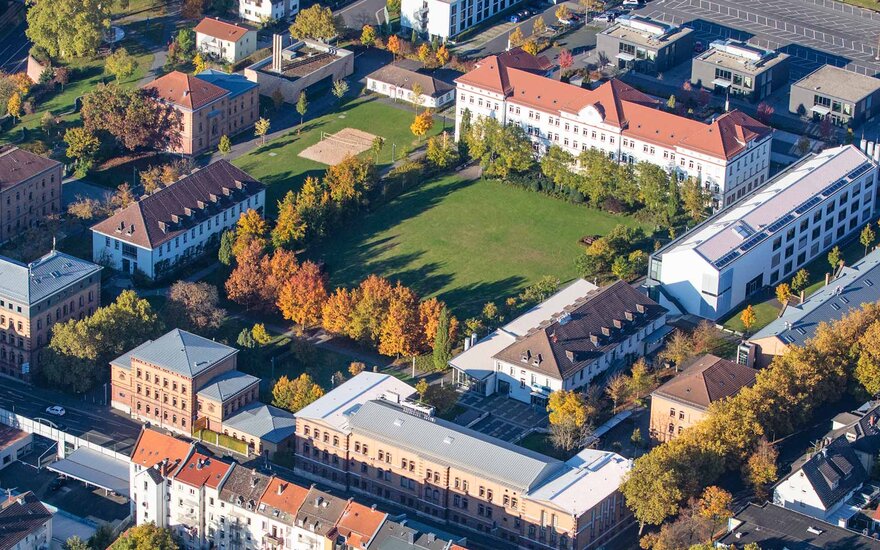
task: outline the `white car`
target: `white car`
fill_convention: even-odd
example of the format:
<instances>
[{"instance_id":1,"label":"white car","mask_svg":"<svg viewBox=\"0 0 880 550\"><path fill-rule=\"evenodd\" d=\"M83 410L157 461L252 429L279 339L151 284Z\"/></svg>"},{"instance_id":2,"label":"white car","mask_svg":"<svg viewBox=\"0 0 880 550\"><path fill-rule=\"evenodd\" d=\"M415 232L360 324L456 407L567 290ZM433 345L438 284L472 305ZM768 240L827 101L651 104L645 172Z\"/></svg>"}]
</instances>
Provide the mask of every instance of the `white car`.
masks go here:
<instances>
[{"instance_id":1,"label":"white car","mask_svg":"<svg viewBox=\"0 0 880 550\"><path fill-rule=\"evenodd\" d=\"M46 413L58 416L63 416L66 414L66 410L63 407L59 406L51 406L46 408Z\"/></svg>"}]
</instances>

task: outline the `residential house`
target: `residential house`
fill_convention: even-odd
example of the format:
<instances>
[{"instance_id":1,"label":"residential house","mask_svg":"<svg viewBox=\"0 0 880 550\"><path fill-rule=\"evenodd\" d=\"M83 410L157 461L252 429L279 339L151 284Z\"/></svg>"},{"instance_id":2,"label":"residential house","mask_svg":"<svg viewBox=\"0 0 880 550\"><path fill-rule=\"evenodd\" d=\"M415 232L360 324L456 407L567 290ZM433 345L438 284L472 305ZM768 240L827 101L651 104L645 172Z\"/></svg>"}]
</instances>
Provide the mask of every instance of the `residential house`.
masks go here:
<instances>
[{"instance_id":1,"label":"residential house","mask_svg":"<svg viewBox=\"0 0 880 550\"><path fill-rule=\"evenodd\" d=\"M776 90L789 84L789 55L760 48L750 44L732 39L712 41L709 49L693 58L690 82L719 94L727 94L744 98L754 102L763 100Z\"/></svg>"},{"instance_id":2,"label":"residential house","mask_svg":"<svg viewBox=\"0 0 880 550\"><path fill-rule=\"evenodd\" d=\"M105 220L92 226L92 254L96 262L109 266L126 274L141 273L148 278L156 280L167 276L180 267L215 249L223 232L234 227L242 213L251 208L263 214L265 206L265 186L223 159L198 170L118 211Z\"/></svg>"},{"instance_id":3,"label":"residential house","mask_svg":"<svg viewBox=\"0 0 880 550\"><path fill-rule=\"evenodd\" d=\"M48 550L53 543L52 514L32 492L28 491L19 495L7 494L0 504L0 550Z\"/></svg>"},{"instance_id":4,"label":"residential house","mask_svg":"<svg viewBox=\"0 0 880 550\"><path fill-rule=\"evenodd\" d=\"M551 393L556 390L581 388L624 367L652 350L660 342L652 335L664 329L667 310L625 282L619 281L600 289L583 280L579 280L451 360L454 382L487 395L497 393L544 408Z\"/></svg>"},{"instance_id":5,"label":"residential house","mask_svg":"<svg viewBox=\"0 0 880 550\"><path fill-rule=\"evenodd\" d=\"M145 85L144 89L151 91L162 101L171 106L180 113L182 125L179 142L173 145L170 152L194 156L217 147L222 136L230 136L251 128L259 116L259 104L257 86L247 88L237 85L234 90L224 88L220 82L212 83L197 76L177 71L173 71ZM230 75L228 80L246 80L240 76ZM236 89L241 92L237 97L233 93Z\"/></svg>"},{"instance_id":6,"label":"residential house","mask_svg":"<svg viewBox=\"0 0 880 550\"><path fill-rule=\"evenodd\" d=\"M0 146L0 243L4 243L28 229L44 222L49 215L61 215L61 188L63 164L57 161L10 145Z\"/></svg>"},{"instance_id":7,"label":"residential house","mask_svg":"<svg viewBox=\"0 0 880 550\"><path fill-rule=\"evenodd\" d=\"M853 145L832 148L807 156L747 195L735 205L715 214L652 254L648 273L649 285L662 287L661 292L671 297L682 311L714 320L719 319L768 286L774 286L786 280L801 268L859 231L872 219L877 193L878 166L866 155Z\"/></svg>"},{"instance_id":8,"label":"residential house","mask_svg":"<svg viewBox=\"0 0 880 550\"><path fill-rule=\"evenodd\" d=\"M207 548L212 540L207 529L209 520L206 511L206 503L215 502L219 499L219 489L232 469L232 465L197 451L191 454L188 458L167 482L172 485L171 496L168 506L170 520L167 526L186 548Z\"/></svg>"},{"instance_id":9,"label":"residential house","mask_svg":"<svg viewBox=\"0 0 880 550\"><path fill-rule=\"evenodd\" d=\"M239 17L244 20L262 25L267 25L277 21L286 21L294 17L299 11L299 0L240 0L238 10Z\"/></svg>"},{"instance_id":10,"label":"residential house","mask_svg":"<svg viewBox=\"0 0 880 550\"><path fill-rule=\"evenodd\" d=\"M880 402L874 401L869 401L854 411L841 413L833 418L831 430L824 438L825 446L840 437L844 437L862 464L867 473L873 472L877 464L878 453L880 453Z\"/></svg>"},{"instance_id":11,"label":"residential house","mask_svg":"<svg viewBox=\"0 0 880 550\"><path fill-rule=\"evenodd\" d=\"M880 250L874 250L851 266L844 266L828 283L801 302L795 298L792 303L786 306L781 315L751 336L746 343L740 346L739 362L763 367L769 365L773 358L783 354L792 346L803 346L807 340L813 337L820 323L832 323L863 304L880 301Z\"/></svg>"},{"instance_id":12,"label":"residential house","mask_svg":"<svg viewBox=\"0 0 880 550\"><path fill-rule=\"evenodd\" d=\"M166 483L188 460L195 451L195 447L192 443L178 439L154 429L145 427L141 432L135 444L131 457L129 476L130 484L130 504L135 524L153 523L162 528L169 526L170 510L169 505L171 497L172 483Z\"/></svg>"},{"instance_id":13,"label":"residential house","mask_svg":"<svg viewBox=\"0 0 880 550\"><path fill-rule=\"evenodd\" d=\"M256 52L257 42L257 31L242 25L234 24L217 18L205 17L193 29L196 35L196 49L209 58L234 64Z\"/></svg>"},{"instance_id":14,"label":"residential house","mask_svg":"<svg viewBox=\"0 0 880 550\"><path fill-rule=\"evenodd\" d=\"M344 542L346 548L352 550L367 550L377 540L377 536L388 519L388 514L377 509L375 505L369 507L349 499L346 507L336 525L336 533ZM380 544L375 548L382 548Z\"/></svg>"},{"instance_id":15,"label":"residential house","mask_svg":"<svg viewBox=\"0 0 880 550\"><path fill-rule=\"evenodd\" d=\"M621 70L627 70L654 75L667 70L691 58L694 44L694 32L691 28L675 26L639 15L622 15L612 25L598 33L596 37L596 49L600 56Z\"/></svg>"},{"instance_id":16,"label":"residential house","mask_svg":"<svg viewBox=\"0 0 880 550\"><path fill-rule=\"evenodd\" d=\"M530 138L538 155L543 155L550 146L557 146L575 156L590 149L598 149L617 162L633 164L647 162L663 167L679 181L692 177L697 179L713 195L716 208L725 207L765 182L769 175L771 129L740 111L728 112L707 123L662 110L657 100L613 78L592 91L511 66L493 54L481 60L474 69L457 79L456 139L460 139L460 124L466 110L475 119L490 116L505 125L518 124Z\"/></svg>"},{"instance_id":17,"label":"residential house","mask_svg":"<svg viewBox=\"0 0 880 550\"><path fill-rule=\"evenodd\" d=\"M870 120L880 112L880 79L846 70L832 65L823 65L808 75L791 85L790 92L789 111L817 121L827 118L835 125L857 127Z\"/></svg>"},{"instance_id":18,"label":"residential house","mask_svg":"<svg viewBox=\"0 0 880 550\"><path fill-rule=\"evenodd\" d=\"M455 99L455 87L431 74L427 74L407 69L398 65L386 65L367 75L367 89L386 96L406 101L422 107L435 109L443 107ZM415 92L419 92L418 97Z\"/></svg>"},{"instance_id":19,"label":"residential house","mask_svg":"<svg viewBox=\"0 0 880 550\"><path fill-rule=\"evenodd\" d=\"M222 543L229 548L259 548L262 543L263 530L262 525L264 521L258 510L262 498L273 478L254 469L233 462L232 469L223 482L218 499L206 503L208 545L218 549Z\"/></svg>"},{"instance_id":20,"label":"residential house","mask_svg":"<svg viewBox=\"0 0 880 550\"><path fill-rule=\"evenodd\" d=\"M29 382L40 366L45 346L49 345L52 325L74 319L81 319L95 312L101 302L101 266L54 250L40 258L27 264L0 255L0 375Z\"/></svg>"},{"instance_id":21,"label":"residential house","mask_svg":"<svg viewBox=\"0 0 880 550\"><path fill-rule=\"evenodd\" d=\"M650 437L661 442L669 441L680 435L683 430L701 421L706 415L711 404L723 399L734 396L743 388L755 384L756 371L746 366L711 355L704 355L694 361L679 374L658 388L651 394Z\"/></svg>"},{"instance_id":22,"label":"residential house","mask_svg":"<svg viewBox=\"0 0 880 550\"><path fill-rule=\"evenodd\" d=\"M294 547L309 548L319 548L325 540L333 540L336 535L336 527L347 507L349 502L312 486L305 499L298 509L295 519L295 525L297 529L296 536L294 540Z\"/></svg>"},{"instance_id":23,"label":"residential house","mask_svg":"<svg viewBox=\"0 0 880 550\"><path fill-rule=\"evenodd\" d=\"M862 487L868 476L860 460L845 437L838 437L814 453L808 454L792 466L791 472L774 486L773 503L783 507L834 524L838 523L836 514L853 495Z\"/></svg>"}]
</instances>

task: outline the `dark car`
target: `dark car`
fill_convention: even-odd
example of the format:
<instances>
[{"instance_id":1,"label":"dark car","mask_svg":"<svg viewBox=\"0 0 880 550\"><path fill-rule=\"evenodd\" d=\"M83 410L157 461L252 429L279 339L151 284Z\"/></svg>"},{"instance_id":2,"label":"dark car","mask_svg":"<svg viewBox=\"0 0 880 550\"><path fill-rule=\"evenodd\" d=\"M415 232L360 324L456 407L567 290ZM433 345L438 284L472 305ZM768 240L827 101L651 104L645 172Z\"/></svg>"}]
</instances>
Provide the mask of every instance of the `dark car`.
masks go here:
<instances>
[{"instance_id":1,"label":"dark car","mask_svg":"<svg viewBox=\"0 0 880 550\"><path fill-rule=\"evenodd\" d=\"M49 492L54 492L66 485L68 481L67 478L61 477L56 477L50 484L48 488Z\"/></svg>"}]
</instances>

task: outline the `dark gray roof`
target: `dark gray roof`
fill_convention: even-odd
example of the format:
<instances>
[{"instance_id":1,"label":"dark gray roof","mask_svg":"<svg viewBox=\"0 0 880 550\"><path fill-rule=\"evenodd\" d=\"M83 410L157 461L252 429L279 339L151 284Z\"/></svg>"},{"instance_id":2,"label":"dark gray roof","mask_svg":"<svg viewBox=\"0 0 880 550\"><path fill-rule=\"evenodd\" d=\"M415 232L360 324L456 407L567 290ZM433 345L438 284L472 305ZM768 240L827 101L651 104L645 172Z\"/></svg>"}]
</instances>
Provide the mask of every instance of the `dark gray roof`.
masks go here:
<instances>
[{"instance_id":1,"label":"dark gray roof","mask_svg":"<svg viewBox=\"0 0 880 550\"><path fill-rule=\"evenodd\" d=\"M0 150L0 189L6 189L24 181L50 169L61 167L61 163L14 146L2 146Z\"/></svg>"},{"instance_id":2,"label":"dark gray roof","mask_svg":"<svg viewBox=\"0 0 880 550\"><path fill-rule=\"evenodd\" d=\"M456 542L451 535L437 533L411 521L398 522L390 520L386 520L369 545L369 550L448 550Z\"/></svg>"},{"instance_id":3,"label":"dark gray roof","mask_svg":"<svg viewBox=\"0 0 880 550\"><path fill-rule=\"evenodd\" d=\"M361 433L426 457L431 460L480 475L525 493L563 472L566 466L560 461L524 448L434 417L424 418L409 413L401 407L384 400L367 401L353 413L349 421L353 433Z\"/></svg>"},{"instance_id":4,"label":"dark gray roof","mask_svg":"<svg viewBox=\"0 0 880 550\"><path fill-rule=\"evenodd\" d=\"M100 272L101 266L55 250L29 264L0 256L0 296L27 305L34 304L54 294L64 288Z\"/></svg>"},{"instance_id":5,"label":"dark gray roof","mask_svg":"<svg viewBox=\"0 0 880 550\"><path fill-rule=\"evenodd\" d=\"M845 437L838 437L807 459L798 469L796 464L788 478L801 470L827 510L843 499L853 490L861 486L867 479L867 474L861 462Z\"/></svg>"},{"instance_id":6,"label":"dark gray roof","mask_svg":"<svg viewBox=\"0 0 880 550\"><path fill-rule=\"evenodd\" d=\"M736 527L717 542L728 547L732 545L741 548L750 543L756 543L763 550L880 550L880 542L854 532L770 503L766 503L762 505L750 504L738 512L731 521Z\"/></svg>"},{"instance_id":7,"label":"dark gray roof","mask_svg":"<svg viewBox=\"0 0 880 550\"><path fill-rule=\"evenodd\" d=\"M0 550L7 550L13 548L23 539L36 531L53 516L32 492L27 492L20 495L11 497L0 503Z\"/></svg>"},{"instance_id":8,"label":"dark gray roof","mask_svg":"<svg viewBox=\"0 0 880 550\"><path fill-rule=\"evenodd\" d=\"M261 497L266 490L271 479L270 477L234 462L233 468L223 483L220 492L221 500L253 511L257 509Z\"/></svg>"},{"instance_id":9,"label":"dark gray roof","mask_svg":"<svg viewBox=\"0 0 880 550\"><path fill-rule=\"evenodd\" d=\"M830 432L826 437L827 442L840 437L844 437L854 450L869 454L874 458L880 451L880 404L876 404L865 410L861 409L853 413L842 413L836 416L834 420L839 422L848 421L846 426Z\"/></svg>"},{"instance_id":10,"label":"dark gray roof","mask_svg":"<svg viewBox=\"0 0 880 550\"><path fill-rule=\"evenodd\" d=\"M559 379L564 379L584 368L613 350L632 335L665 314L667 310L624 281L618 281L610 285L590 293L583 300L568 308L563 315L530 331L493 357L511 364L525 364L529 369L538 371Z\"/></svg>"},{"instance_id":11,"label":"dark gray roof","mask_svg":"<svg viewBox=\"0 0 880 550\"><path fill-rule=\"evenodd\" d=\"M852 309L857 309L864 303L873 303L880 300L880 248L870 253L866 257L849 267L845 267L841 276L807 298L803 304L787 307L782 317L775 319L749 339L756 340L775 336L787 345L796 345L801 346L814 335L819 323L830 322L841 318Z\"/></svg>"},{"instance_id":12,"label":"dark gray roof","mask_svg":"<svg viewBox=\"0 0 880 550\"><path fill-rule=\"evenodd\" d=\"M412 90L413 85L417 84L422 88L422 93L435 98L443 95L451 91L455 88L452 84L436 78L432 75L407 69L398 65L386 65L366 76L368 78L389 84L401 88L408 90Z\"/></svg>"},{"instance_id":13,"label":"dark gray roof","mask_svg":"<svg viewBox=\"0 0 880 550\"><path fill-rule=\"evenodd\" d=\"M327 536L336 528L336 524L344 512L349 501L335 496L315 488L311 488L306 499L300 507L296 516L296 525L317 533Z\"/></svg>"},{"instance_id":14,"label":"dark gray roof","mask_svg":"<svg viewBox=\"0 0 880 550\"><path fill-rule=\"evenodd\" d=\"M658 388L653 394L670 398L705 410L715 401L735 395L744 387L750 386L755 383L757 371L746 366L709 354L697 359L681 373Z\"/></svg>"},{"instance_id":15,"label":"dark gray roof","mask_svg":"<svg viewBox=\"0 0 880 550\"><path fill-rule=\"evenodd\" d=\"M133 350L115 359L111 363L130 370L131 356L136 358L175 372L188 377L193 377L197 375L226 358L236 354L238 350L180 329L174 329L157 339L145 342Z\"/></svg>"},{"instance_id":16,"label":"dark gray roof","mask_svg":"<svg viewBox=\"0 0 880 550\"><path fill-rule=\"evenodd\" d=\"M223 373L211 379L198 391L198 395L204 397L217 401L222 402L233 397L239 393L260 382L260 378L235 370L231 370Z\"/></svg>"},{"instance_id":17,"label":"dark gray roof","mask_svg":"<svg viewBox=\"0 0 880 550\"><path fill-rule=\"evenodd\" d=\"M282 409L269 405L253 402L222 423L226 426L273 443L281 443L295 432L295 416L291 413Z\"/></svg>"}]
</instances>

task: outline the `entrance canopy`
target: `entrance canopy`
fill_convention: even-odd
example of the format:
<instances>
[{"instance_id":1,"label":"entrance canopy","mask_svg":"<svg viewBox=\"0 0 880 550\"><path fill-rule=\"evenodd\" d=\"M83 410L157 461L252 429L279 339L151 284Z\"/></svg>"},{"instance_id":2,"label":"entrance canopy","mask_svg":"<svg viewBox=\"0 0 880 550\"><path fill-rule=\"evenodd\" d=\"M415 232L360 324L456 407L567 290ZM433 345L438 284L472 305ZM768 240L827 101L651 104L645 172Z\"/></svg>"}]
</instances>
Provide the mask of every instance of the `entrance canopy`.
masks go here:
<instances>
[{"instance_id":1,"label":"entrance canopy","mask_svg":"<svg viewBox=\"0 0 880 550\"><path fill-rule=\"evenodd\" d=\"M129 497L129 465L124 461L81 446L71 453L64 459L55 462L48 466L49 470L96 487L111 491L122 496Z\"/></svg>"},{"instance_id":2,"label":"entrance canopy","mask_svg":"<svg viewBox=\"0 0 880 550\"><path fill-rule=\"evenodd\" d=\"M725 79L717 78L712 81L713 85L724 88L728 88L732 85L731 81Z\"/></svg>"},{"instance_id":3,"label":"entrance canopy","mask_svg":"<svg viewBox=\"0 0 880 550\"><path fill-rule=\"evenodd\" d=\"M618 53L615 57L618 59L625 61L633 61L636 57L632 54L621 52L622 53Z\"/></svg>"},{"instance_id":4,"label":"entrance canopy","mask_svg":"<svg viewBox=\"0 0 880 550\"><path fill-rule=\"evenodd\" d=\"M821 105L813 105L815 106L811 107L811 112L818 114L821 116L825 116L831 112L831 109L825 106Z\"/></svg>"}]
</instances>

